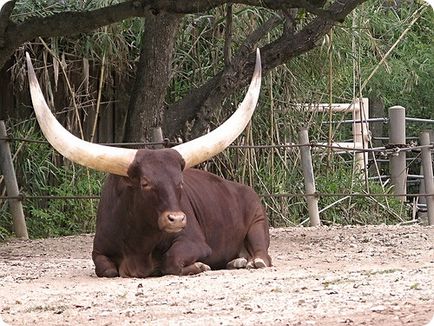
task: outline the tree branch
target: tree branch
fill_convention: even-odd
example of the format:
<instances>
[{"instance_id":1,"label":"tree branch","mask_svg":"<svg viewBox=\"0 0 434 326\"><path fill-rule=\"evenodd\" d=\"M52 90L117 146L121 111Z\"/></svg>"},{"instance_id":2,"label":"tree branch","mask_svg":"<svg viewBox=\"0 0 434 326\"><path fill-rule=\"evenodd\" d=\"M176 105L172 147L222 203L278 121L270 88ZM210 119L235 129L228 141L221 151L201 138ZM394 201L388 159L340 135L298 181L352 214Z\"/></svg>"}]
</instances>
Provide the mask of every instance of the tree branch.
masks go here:
<instances>
[{"instance_id":1,"label":"tree branch","mask_svg":"<svg viewBox=\"0 0 434 326\"><path fill-rule=\"evenodd\" d=\"M247 72L245 74L246 80L239 84L237 79L241 72L245 71L252 72L252 69L244 67L250 58L249 56L253 51L260 39L270 31L279 25L283 21L277 16L273 16L246 37L243 43L239 48L236 55L232 59L231 65L227 66L220 72L213 77L200 87L191 90L189 94L176 103L169 106L164 114L164 122L163 127L165 136L170 137L176 136L175 132L182 131L186 122L195 119L199 113L203 121L202 123L206 123L208 113L220 105L224 97L229 95L235 90L231 87L241 87L247 84Z\"/></svg>"},{"instance_id":2,"label":"tree branch","mask_svg":"<svg viewBox=\"0 0 434 326\"><path fill-rule=\"evenodd\" d=\"M3 35L4 43L0 48L0 66L1 68L4 64L17 48L26 41L30 41L38 37L68 36L84 32L89 32L103 26L111 24L132 17L143 16L145 12L142 7L140 1L128 1L122 3L86 12L64 12L46 17L40 17L30 18L22 23L16 24L10 21Z\"/></svg>"},{"instance_id":3,"label":"tree branch","mask_svg":"<svg viewBox=\"0 0 434 326\"><path fill-rule=\"evenodd\" d=\"M90 11L80 12L64 12L45 17L38 17L30 18L19 24L15 24L9 19L10 13L0 17L0 67L2 67L8 58L11 56L15 49L25 42L30 41L38 37L71 36L75 34L89 32L98 28L133 17L143 17L145 13L150 11L154 14L161 12L185 14L203 12L226 3L243 4L274 9L299 7L323 15L327 15L328 19L335 19L327 11L320 8L323 4L323 0L236 0L232 1L224 0L193 0L189 1L167 0L163 1L155 0L129 0L121 3ZM4 7L12 5L12 9L16 0L7 3Z\"/></svg>"},{"instance_id":4,"label":"tree branch","mask_svg":"<svg viewBox=\"0 0 434 326\"><path fill-rule=\"evenodd\" d=\"M259 40L258 36L265 35L258 31L254 31L245 41L245 45L241 47L233 59L230 74L226 70L219 73L202 86L193 90L186 96L178 102L170 106L166 112L163 126L165 136L170 137L175 137L174 131L182 130L186 122L205 115L220 105L225 98L248 84L254 65L255 57L253 49ZM330 6L329 10L335 17L334 22L323 16L317 17L296 34L284 32L281 37L261 49L262 67L264 75L270 70L288 61L295 56L305 53L315 47L325 34L327 34L337 21L343 21L348 14L357 6L367 0L338 0ZM253 39L249 40L254 33L258 33ZM227 78L229 74L233 78Z\"/></svg>"},{"instance_id":5,"label":"tree branch","mask_svg":"<svg viewBox=\"0 0 434 326\"><path fill-rule=\"evenodd\" d=\"M232 15L233 13L232 8L232 4L227 4L226 7L225 25L224 44L224 58L225 66L229 66L231 64L232 58Z\"/></svg>"},{"instance_id":6,"label":"tree branch","mask_svg":"<svg viewBox=\"0 0 434 326\"><path fill-rule=\"evenodd\" d=\"M3 47L5 43L4 34L8 25L9 19L11 15L15 5L16 0L12 0L5 3L0 9L0 47Z\"/></svg>"}]
</instances>

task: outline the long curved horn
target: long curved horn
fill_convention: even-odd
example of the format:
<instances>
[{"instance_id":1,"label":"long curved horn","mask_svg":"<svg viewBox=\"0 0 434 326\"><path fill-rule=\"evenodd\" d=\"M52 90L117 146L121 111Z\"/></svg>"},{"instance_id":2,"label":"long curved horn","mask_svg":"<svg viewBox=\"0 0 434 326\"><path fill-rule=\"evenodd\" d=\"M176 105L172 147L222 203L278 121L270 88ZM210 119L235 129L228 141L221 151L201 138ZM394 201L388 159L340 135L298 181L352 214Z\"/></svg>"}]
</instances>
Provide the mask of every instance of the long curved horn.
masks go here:
<instances>
[{"instance_id":1,"label":"long curved horn","mask_svg":"<svg viewBox=\"0 0 434 326\"><path fill-rule=\"evenodd\" d=\"M255 109L259 97L261 82L261 61L259 48L257 48L255 69L253 75L248 91L244 99L232 116L216 129L205 135L185 143L173 147L183 158L185 162L185 168L194 166L211 158L221 152L226 148L240 135L247 125L251 118Z\"/></svg>"},{"instance_id":2,"label":"long curved horn","mask_svg":"<svg viewBox=\"0 0 434 326\"><path fill-rule=\"evenodd\" d=\"M127 176L127 171L136 154L137 150L120 148L114 148L96 144L85 141L78 138L73 135L62 126L51 112L45 100L36 76L29 54L26 52L30 90L32 101L38 122L44 135L50 144L62 155L72 161L90 168L123 176Z\"/></svg>"}]
</instances>

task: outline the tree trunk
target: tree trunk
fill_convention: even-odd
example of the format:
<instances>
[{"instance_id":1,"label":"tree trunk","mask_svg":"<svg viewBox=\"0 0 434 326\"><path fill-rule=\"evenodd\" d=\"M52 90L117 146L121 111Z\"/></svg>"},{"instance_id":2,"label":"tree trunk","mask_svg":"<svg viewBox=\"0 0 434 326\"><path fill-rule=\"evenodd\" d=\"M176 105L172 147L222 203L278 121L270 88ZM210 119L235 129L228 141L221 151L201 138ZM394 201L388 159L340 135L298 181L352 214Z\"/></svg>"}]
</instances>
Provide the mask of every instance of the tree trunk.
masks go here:
<instances>
[{"instance_id":1,"label":"tree trunk","mask_svg":"<svg viewBox=\"0 0 434 326\"><path fill-rule=\"evenodd\" d=\"M177 30L181 19L181 15L162 13L155 15L148 13L145 15L144 32L142 40L142 48L139 63L137 68L136 79L130 101L124 139L126 142L149 141L152 136L152 128L161 126L165 98L167 90L171 77L171 66Z\"/></svg>"}]
</instances>

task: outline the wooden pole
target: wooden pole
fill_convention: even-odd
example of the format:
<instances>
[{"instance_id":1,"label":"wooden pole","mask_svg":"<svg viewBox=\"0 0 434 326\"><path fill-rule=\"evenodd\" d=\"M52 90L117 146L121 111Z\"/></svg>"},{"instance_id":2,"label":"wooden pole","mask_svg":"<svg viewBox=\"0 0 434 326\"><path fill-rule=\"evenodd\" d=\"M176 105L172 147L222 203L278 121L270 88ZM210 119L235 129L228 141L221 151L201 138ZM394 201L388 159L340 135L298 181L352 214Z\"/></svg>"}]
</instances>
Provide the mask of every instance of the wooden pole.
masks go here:
<instances>
[{"instance_id":1,"label":"wooden pole","mask_svg":"<svg viewBox=\"0 0 434 326\"><path fill-rule=\"evenodd\" d=\"M353 100L352 108L353 128L353 136L354 146L361 146L363 142L362 137L363 139L362 128L362 124L360 123L362 115L361 109L362 103L357 98ZM355 152L355 167L359 170L363 171L364 157L364 152Z\"/></svg>"},{"instance_id":2,"label":"wooden pole","mask_svg":"<svg viewBox=\"0 0 434 326\"><path fill-rule=\"evenodd\" d=\"M162 144L155 145L152 147L155 149L159 149L164 148L163 144L164 139L163 137L162 128L160 127L154 127L152 130L152 142L160 143Z\"/></svg>"},{"instance_id":3,"label":"wooden pole","mask_svg":"<svg viewBox=\"0 0 434 326\"><path fill-rule=\"evenodd\" d=\"M423 194L426 193L425 186L425 184L423 180L421 180L419 187L419 193ZM418 198L418 203L424 205L426 205L426 200L425 196L422 196ZM433 138L434 140L434 134L433 130L429 130L428 133L429 131L430 142ZM420 167L420 171L419 175L424 175L423 168L423 164L421 164Z\"/></svg>"},{"instance_id":4,"label":"wooden pole","mask_svg":"<svg viewBox=\"0 0 434 326\"><path fill-rule=\"evenodd\" d=\"M401 106L394 106L389 109L389 145L397 147L397 148L405 146L406 142L405 108ZM406 153L404 150L390 156L390 168L391 182L393 186L393 190L395 194L406 194L406 182L407 178L406 159ZM403 202L406 201L406 196L400 196L399 200Z\"/></svg>"},{"instance_id":5,"label":"wooden pole","mask_svg":"<svg viewBox=\"0 0 434 326\"><path fill-rule=\"evenodd\" d=\"M369 98L369 110L370 118L384 118L385 114L385 108L384 103L382 99L378 97ZM372 136L372 147L383 147L383 141L376 137L382 137L384 134L384 122L382 121L380 122L371 122L369 125L370 132ZM374 164L371 165L369 169L369 173L371 176L375 175L379 175L378 165L376 161L375 163L374 153L372 153L372 157L374 160Z\"/></svg>"},{"instance_id":6,"label":"wooden pole","mask_svg":"<svg viewBox=\"0 0 434 326\"><path fill-rule=\"evenodd\" d=\"M369 99L367 98L362 98L361 105L361 117L363 121L361 124L362 126L362 145L364 149L368 149L369 147L370 136L369 127L369 123L367 120L370 118L369 113ZM364 152L363 155L363 170L365 170L366 177L367 177L367 173L366 169L368 165L368 152Z\"/></svg>"},{"instance_id":7,"label":"wooden pole","mask_svg":"<svg viewBox=\"0 0 434 326\"><path fill-rule=\"evenodd\" d=\"M434 225L434 186L433 173L432 160L431 149L427 147L423 147L421 151L424 180L425 192L429 195L426 198L427 209L428 219L428 225ZM419 140L421 146L430 145L430 135L428 131L420 132Z\"/></svg>"},{"instance_id":8,"label":"wooden pole","mask_svg":"<svg viewBox=\"0 0 434 326\"><path fill-rule=\"evenodd\" d=\"M310 224L310 226L318 226L321 224L320 222L318 206L318 198L319 197L315 196L316 190L313 170L311 154L311 149L309 145L308 130L305 128L301 128L298 134L300 147L301 161L301 166L303 171L305 190L306 198L308 209Z\"/></svg>"},{"instance_id":9,"label":"wooden pole","mask_svg":"<svg viewBox=\"0 0 434 326\"><path fill-rule=\"evenodd\" d=\"M353 128L353 140L355 144L354 146L360 146L365 149L369 147L369 125L367 121L365 121L369 119L369 102L368 98L364 98L360 99L355 99L353 103L353 121L354 119ZM355 153L355 165L358 170L363 171L365 170L367 165L368 159L368 152L362 152L360 153Z\"/></svg>"},{"instance_id":10,"label":"wooden pole","mask_svg":"<svg viewBox=\"0 0 434 326\"><path fill-rule=\"evenodd\" d=\"M0 167L3 172L6 187L6 191L8 196L19 196L19 191L9 145L8 140L0 140ZM16 199L9 199L9 205L10 209L13 220L14 231L17 237L21 238L28 239L28 235L23 209L22 204L20 200ZM0 138L6 138L7 136L6 129L4 121L0 121Z\"/></svg>"}]
</instances>

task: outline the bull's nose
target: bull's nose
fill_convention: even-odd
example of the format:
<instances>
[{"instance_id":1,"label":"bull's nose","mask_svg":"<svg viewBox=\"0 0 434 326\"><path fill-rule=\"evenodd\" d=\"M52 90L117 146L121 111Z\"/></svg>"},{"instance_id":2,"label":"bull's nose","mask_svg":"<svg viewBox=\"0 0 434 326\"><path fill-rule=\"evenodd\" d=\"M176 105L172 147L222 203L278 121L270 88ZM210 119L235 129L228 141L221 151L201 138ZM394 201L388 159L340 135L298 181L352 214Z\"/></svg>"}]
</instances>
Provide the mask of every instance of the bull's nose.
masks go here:
<instances>
[{"instance_id":1,"label":"bull's nose","mask_svg":"<svg viewBox=\"0 0 434 326\"><path fill-rule=\"evenodd\" d=\"M167 216L169 223L174 224L183 224L185 220L186 216L184 213L168 213Z\"/></svg>"},{"instance_id":2,"label":"bull's nose","mask_svg":"<svg viewBox=\"0 0 434 326\"><path fill-rule=\"evenodd\" d=\"M175 232L175 233L180 231L186 226L187 220L186 215L181 211L167 211L162 214L161 214L158 222L159 226L160 229L170 233Z\"/></svg>"}]
</instances>

